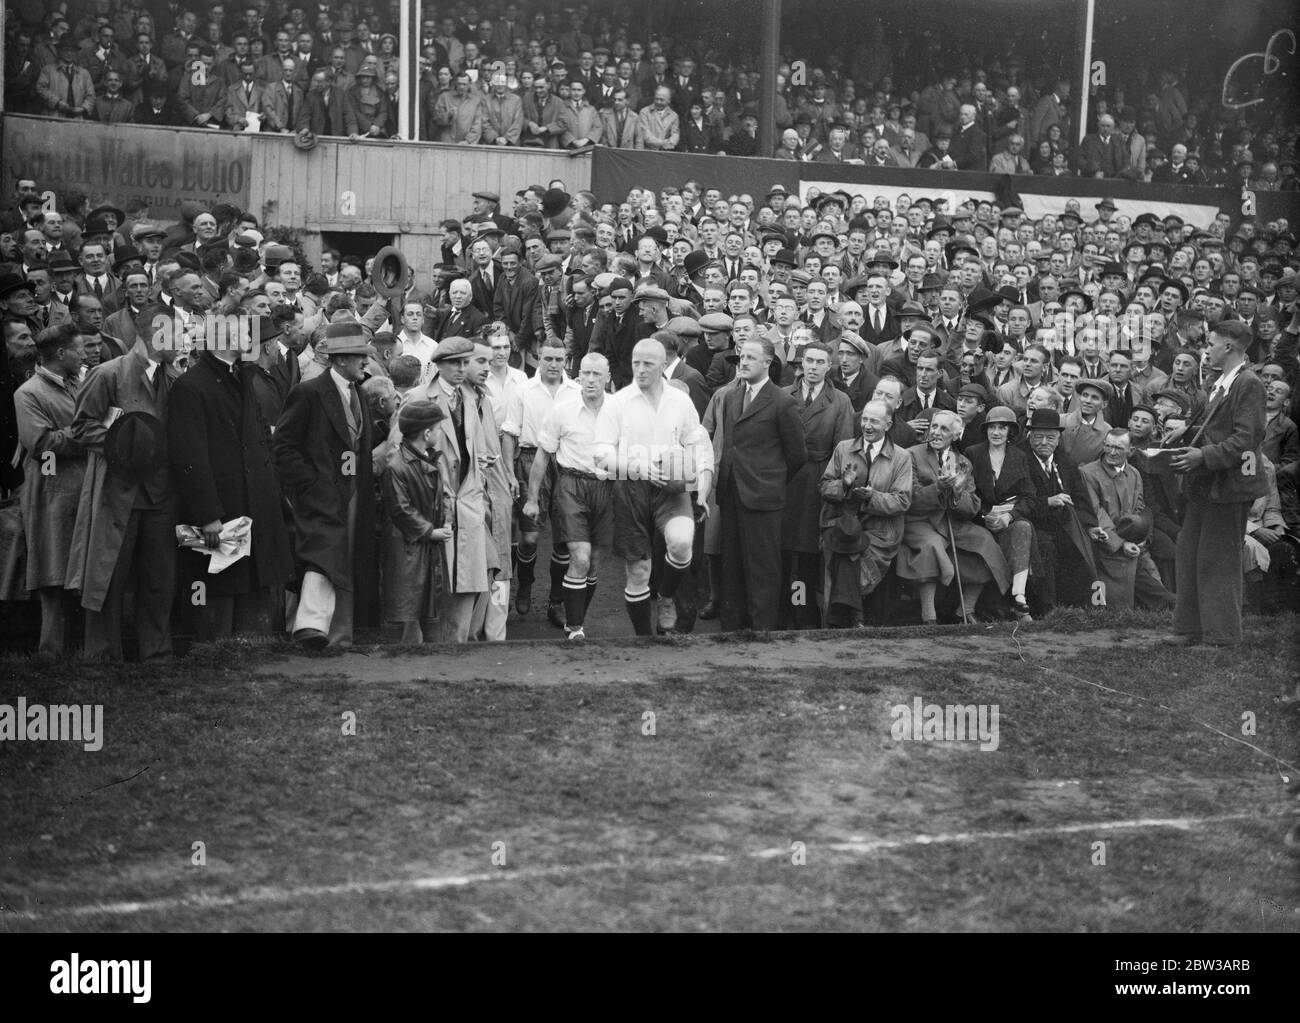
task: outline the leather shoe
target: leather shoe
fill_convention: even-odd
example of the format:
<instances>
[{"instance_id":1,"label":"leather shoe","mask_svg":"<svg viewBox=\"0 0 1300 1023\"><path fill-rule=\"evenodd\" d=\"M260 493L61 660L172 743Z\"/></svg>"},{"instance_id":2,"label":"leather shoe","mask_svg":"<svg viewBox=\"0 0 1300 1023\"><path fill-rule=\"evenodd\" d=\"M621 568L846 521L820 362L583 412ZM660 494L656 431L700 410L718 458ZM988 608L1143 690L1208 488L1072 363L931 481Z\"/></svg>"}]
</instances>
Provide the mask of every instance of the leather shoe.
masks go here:
<instances>
[{"instance_id":1,"label":"leather shoe","mask_svg":"<svg viewBox=\"0 0 1300 1023\"><path fill-rule=\"evenodd\" d=\"M698 610L698 618L702 620L713 620L717 618L718 612L717 606L715 601L711 600Z\"/></svg>"},{"instance_id":2,"label":"leather shoe","mask_svg":"<svg viewBox=\"0 0 1300 1023\"><path fill-rule=\"evenodd\" d=\"M292 639L305 648L311 650L325 649L329 642L328 636L319 630L311 629L300 629L293 633Z\"/></svg>"},{"instance_id":3,"label":"leather shoe","mask_svg":"<svg viewBox=\"0 0 1300 1023\"><path fill-rule=\"evenodd\" d=\"M531 607L531 602L530 598L531 588L520 585L517 591L515 602L515 611L521 616L529 614Z\"/></svg>"},{"instance_id":4,"label":"leather shoe","mask_svg":"<svg viewBox=\"0 0 1300 1023\"><path fill-rule=\"evenodd\" d=\"M547 618L550 623L560 629L565 629L567 624L566 622L564 606L562 602L550 602L548 605Z\"/></svg>"}]
</instances>

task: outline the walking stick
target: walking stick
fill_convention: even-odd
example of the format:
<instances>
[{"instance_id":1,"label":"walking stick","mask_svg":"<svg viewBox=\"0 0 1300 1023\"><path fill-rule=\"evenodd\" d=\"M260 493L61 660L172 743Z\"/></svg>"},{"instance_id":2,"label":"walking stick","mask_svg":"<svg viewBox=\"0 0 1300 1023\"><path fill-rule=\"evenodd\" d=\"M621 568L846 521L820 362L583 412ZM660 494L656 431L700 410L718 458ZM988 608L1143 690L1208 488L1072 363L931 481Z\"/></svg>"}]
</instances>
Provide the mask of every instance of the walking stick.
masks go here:
<instances>
[{"instance_id":1,"label":"walking stick","mask_svg":"<svg viewBox=\"0 0 1300 1023\"><path fill-rule=\"evenodd\" d=\"M955 536L952 524L950 510L945 510L945 518L949 539L952 549L953 561L959 593L959 601L962 614L963 624L967 624L967 612L964 597L964 587L961 579L958 552L955 541Z\"/></svg>"}]
</instances>

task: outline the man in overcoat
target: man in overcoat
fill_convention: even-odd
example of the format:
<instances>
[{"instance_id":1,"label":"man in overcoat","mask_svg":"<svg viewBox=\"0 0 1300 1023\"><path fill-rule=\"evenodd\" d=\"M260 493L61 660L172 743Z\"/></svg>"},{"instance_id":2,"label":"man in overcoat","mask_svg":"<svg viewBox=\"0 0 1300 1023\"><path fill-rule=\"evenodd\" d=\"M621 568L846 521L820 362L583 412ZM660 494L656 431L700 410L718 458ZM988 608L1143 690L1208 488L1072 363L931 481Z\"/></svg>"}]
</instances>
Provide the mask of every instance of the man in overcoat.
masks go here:
<instances>
[{"instance_id":1,"label":"man in overcoat","mask_svg":"<svg viewBox=\"0 0 1300 1023\"><path fill-rule=\"evenodd\" d=\"M291 390L273 436L273 446L282 489L292 508L295 554L300 581L298 601L289 626L295 640L312 649L351 645L355 612L377 604L378 576L372 454L372 427L358 388L370 350L362 325L354 321L328 324L323 342L330 369Z\"/></svg>"}]
</instances>

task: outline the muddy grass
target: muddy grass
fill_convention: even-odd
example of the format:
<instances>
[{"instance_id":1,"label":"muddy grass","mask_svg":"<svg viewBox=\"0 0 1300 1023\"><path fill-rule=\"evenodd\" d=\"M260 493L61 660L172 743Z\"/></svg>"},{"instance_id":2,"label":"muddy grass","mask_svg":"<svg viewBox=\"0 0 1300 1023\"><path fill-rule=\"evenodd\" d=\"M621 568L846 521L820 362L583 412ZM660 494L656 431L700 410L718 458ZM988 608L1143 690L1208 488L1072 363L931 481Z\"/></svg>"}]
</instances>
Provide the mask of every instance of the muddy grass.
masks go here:
<instances>
[{"instance_id":1,"label":"muddy grass","mask_svg":"<svg viewBox=\"0 0 1300 1023\"><path fill-rule=\"evenodd\" d=\"M8 671L3 700L104 703L106 746L94 754L56 742L0 745L0 929L485 929L1256 930L1265 898L1277 928L1300 930L1295 865L1279 841L1290 819L1282 761L1296 762L1297 711L1277 699L1294 686L1293 619L1249 621L1249 645L1238 653L1158 648L1152 620L1090 630L1000 627L783 637L750 643L710 639L591 644L521 643L411 653L381 648L329 657L302 657L284 646L212 648L180 663L125 669L83 666ZM974 744L894 741L891 708L920 696L924 702L999 705L999 750L982 754ZM1237 814L1243 819L1191 827L1043 834L840 852L830 846L967 832L998 834L1143 818L1213 818ZM490 879L434 890L302 894L312 886L487 875ZM226 896L223 906L164 905L138 913L89 913L95 903ZM1252 713L1254 733L1242 744L1242 713ZM191 864L195 841L204 842L206 866ZM802 866L785 853L798 841L807 851ZM504 843L506 866L492 864L493 843ZM1105 841L1106 863L1096 865L1094 842ZM345 715L355 714L356 735L343 735Z\"/></svg>"}]
</instances>

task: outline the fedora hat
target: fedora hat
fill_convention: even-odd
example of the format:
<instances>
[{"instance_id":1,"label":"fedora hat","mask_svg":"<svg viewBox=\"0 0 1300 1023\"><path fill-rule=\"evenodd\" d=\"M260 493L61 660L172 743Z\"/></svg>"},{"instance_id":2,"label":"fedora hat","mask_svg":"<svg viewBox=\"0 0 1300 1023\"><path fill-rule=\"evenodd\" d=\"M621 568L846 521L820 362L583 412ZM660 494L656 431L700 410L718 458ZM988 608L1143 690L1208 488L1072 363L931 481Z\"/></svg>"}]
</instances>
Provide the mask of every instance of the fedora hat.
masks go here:
<instances>
[{"instance_id":1,"label":"fedora hat","mask_svg":"<svg viewBox=\"0 0 1300 1023\"><path fill-rule=\"evenodd\" d=\"M1146 540L1151 534L1153 521L1151 514L1148 510L1144 509L1140 512L1121 516L1115 524L1118 535L1124 540L1136 543L1140 543Z\"/></svg>"},{"instance_id":2,"label":"fedora hat","mask_svg":"<svg viewBox=\"0 0 1300 1023\"><path fill-rule=\"evenodd\" d=\"M151 412L133 411L119 416L108 429L104 444L104 457L108 467L130 482L139 483L167 463L166 432L161 422ZM166 372L168 367L160 365L156 372Z\"/></svg>"}]
</instances>

